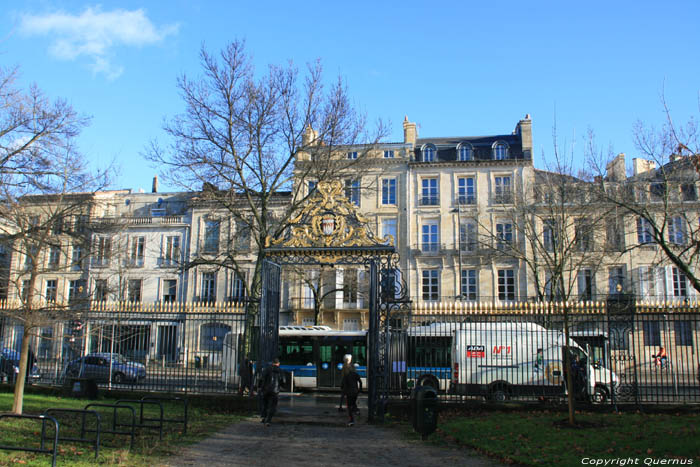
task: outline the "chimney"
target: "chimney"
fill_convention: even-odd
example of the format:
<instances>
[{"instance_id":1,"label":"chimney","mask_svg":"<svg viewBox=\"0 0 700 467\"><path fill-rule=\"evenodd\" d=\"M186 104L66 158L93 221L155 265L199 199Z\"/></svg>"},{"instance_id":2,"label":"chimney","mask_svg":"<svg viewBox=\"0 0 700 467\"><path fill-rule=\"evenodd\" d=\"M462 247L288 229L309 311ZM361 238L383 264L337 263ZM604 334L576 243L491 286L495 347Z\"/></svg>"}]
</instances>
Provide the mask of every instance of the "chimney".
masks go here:
<instances>
[{"instance_id":1,"label":"chimney","mask_svg":"<svg viewBox=\"0 0 700 467\"><path fill-rule=\"evenodd\" d=\"M154 175L152 186L152 193L157 193L158 191L158 179L157 174L155 177Z\"/></svg>"},{"instance_id":2,"label":"chimney","mask_svg":"<svg viewBox=\"0 0 700 467\"><path fill-rule=\"evenodd\" d=\"M307 124L306 128L302 137L302 145L304 146L308 146L312 144L316 141L318 137L318 133L309 125L311 124Z\"/></svg>"},{"instance_id":3,"label":"chimney","mask_svg":"<svg viewBox=\"0 0 700 467\"><path fill-rule=\"evenodd\" d=\"M520 136L523 155L525 159L532 159L532 136L531 121L530 114L526 114L525 118L520 120L516 126L515 130L515 134Z\"/></svg>"},{"instance_id":4,"label":"chimney","mask_svg":"<svg viewBox=\"0 0 700 467\"><path fill-rule=\"evenodd\" d=\"M606 179L611 181L620 182L626 180L625 157L625 153L620 153L610 162L606 166Z\"/></svg>"},{"instance_id":5,"label":"chimney","mask_svg":"<svg viewBox=\"0 0 700 467\"><path fill-rule=\"evenodd\" d=\"M656 169L656 162L639 158L633 158L633 175L637 175Z\"/></svg>"},{"instance_id":6,"label":"chimney","mask_svg":"<svg viewBox=\"0 0 700 467\"><path fill-rule=\"evenodd\" d=\"M418 135L416 124L413 122L409 122L406 115L403 123L404 135L404 143L410 144L413 146L415 146Z\"/></svg>"}]
</instances>

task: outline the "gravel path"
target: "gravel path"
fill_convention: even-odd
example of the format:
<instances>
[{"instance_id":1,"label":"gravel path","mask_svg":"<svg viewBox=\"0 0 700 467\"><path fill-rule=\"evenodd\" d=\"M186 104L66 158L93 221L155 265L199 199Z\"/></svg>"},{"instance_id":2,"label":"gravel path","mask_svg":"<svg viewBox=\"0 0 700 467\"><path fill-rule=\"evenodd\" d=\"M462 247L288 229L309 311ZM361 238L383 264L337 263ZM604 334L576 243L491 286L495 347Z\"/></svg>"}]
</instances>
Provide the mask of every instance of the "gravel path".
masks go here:
<instances>
[{"instance_id":1,"label":"gravel path","mask_svg":"<svg viewBox=\"0 0 700 467\"><path fill-rule=\"evenodd\" d=\"M493 466L497 464L469 450L433 447L421 442L404 439L397 430L361 423L353 427L345 427L338 424L296 423L290 420L283 420L268 427L260 423L258 419L250 419L230 426L207 439L186 449L183 453L165 465L174 466L306 466L431 466L438 465L450 467L459 466Z\"/></svg>"}]
</instances>

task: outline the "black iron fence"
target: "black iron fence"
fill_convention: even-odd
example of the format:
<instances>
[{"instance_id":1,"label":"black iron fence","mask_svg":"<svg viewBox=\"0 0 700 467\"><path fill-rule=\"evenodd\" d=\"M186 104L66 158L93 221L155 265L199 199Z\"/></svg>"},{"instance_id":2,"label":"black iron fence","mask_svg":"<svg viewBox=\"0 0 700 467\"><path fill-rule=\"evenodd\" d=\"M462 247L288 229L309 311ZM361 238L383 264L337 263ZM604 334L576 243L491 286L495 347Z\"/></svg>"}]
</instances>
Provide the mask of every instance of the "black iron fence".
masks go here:
<instances>
[{"instance_id":1,"label":"black iron fence","mask_svg":"<svg viewBox=\"0 0 700 467\"><path fill-rule=\"evenodd\" d=\"M227 312L101 311L83 315L80 320L59 321L31 331L28 383L63 384L92 380L100 387L149 391L188 392L228 392L238 386L238 361L244 346L245 314ZM17 322L6 318L0 322L0 349L2 356L0 367L0 379L11 383L16 379L24 328Z\"/></svg>"},{"instance_id":2,"label":"black iron fence","mask_svg":"<svg viewBox=\"0 0 700 467\"><path fill-rule=\"evenodd\" d=\"M562 398L571 389L579 400L610 404L683 404L700 402L700 307L695 303L654 303L611 300L606 302L566 303L515 303L505 304L454 302L413 304L410 313L391 317L389 340L378 343L389 354L381 369L388 377L390 397L406 396L415 385L430 385L438 389L441 399L457 402L478 399L531 401ZM144 308L137 311L104 308L84 315L80 320L58 321L31 332L29 382L48 384L71 384L91 378L101 387L147 391L230 393L239 389L239 363L249 350L254 361L258 329L253 319L247 335L245 310L200 305L196 307ZM23 334L21 325L10 318L0 319L0 379L13 382ZM321 360L305 363L305 372L322 367ZM568 326L570 359L567 364L565 332ZM329 327L342 327L337 323L328 322Z\"/></svg>"}]
</instances>

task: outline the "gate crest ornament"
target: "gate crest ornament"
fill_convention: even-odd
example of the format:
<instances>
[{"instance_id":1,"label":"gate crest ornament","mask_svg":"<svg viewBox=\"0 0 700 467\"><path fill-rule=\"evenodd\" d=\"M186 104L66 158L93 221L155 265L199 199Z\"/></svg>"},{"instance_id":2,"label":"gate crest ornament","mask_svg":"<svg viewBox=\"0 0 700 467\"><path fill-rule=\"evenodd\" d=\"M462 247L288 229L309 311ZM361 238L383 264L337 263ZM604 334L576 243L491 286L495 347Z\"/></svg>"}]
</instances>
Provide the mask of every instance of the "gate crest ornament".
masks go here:
<instances>
[{"instance_id":1,"label":"gate crest ornament","mask_svg":"<svg viewBox=\"0 0 700 467\"><path fill-rule=\"evenodd\" d=\"M342 183L338 180L323 182L319 182L314 193L310 195L299 213L289 221L289 227L280 238L266 237L266 248L306 248L385 247L394 245L394 238L390 234L381 239L376 238L368 227L369 221L357 212L356 206L347 199L344 192Z\"/></svg>"}]
</instances>

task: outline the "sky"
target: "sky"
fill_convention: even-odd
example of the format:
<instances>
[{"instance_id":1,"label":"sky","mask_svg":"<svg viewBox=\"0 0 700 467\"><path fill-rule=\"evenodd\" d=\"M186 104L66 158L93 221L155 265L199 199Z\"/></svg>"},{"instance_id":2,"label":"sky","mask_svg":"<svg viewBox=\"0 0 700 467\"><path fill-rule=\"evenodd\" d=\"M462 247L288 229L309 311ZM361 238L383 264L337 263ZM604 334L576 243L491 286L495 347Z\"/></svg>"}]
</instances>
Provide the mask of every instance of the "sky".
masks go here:
<instances>
[{"instance_id":1,"label":"sky","mask_svg":"<svg viewBox=\"0 0 700 467\"><path fill-rule=\"evenodd\" d=\"M28 0L17 2L0 0L4 11L0 25L0 66L19 67L23 87L35 82L48 96L66 99L78 111L91 117L91 123L78 138L79 147L96 168L117 161L113 187L150 190L152 178L159 171L141 156L153 139L166 143L162 123L185 109L175 87L178 75L197 76L200 72L198 53L202 46L215 53L232 40L244 39L258 69L292 60L298 67L320 58L328 81L343 77L353 101L371 120L381 119L391 125L388 141L403 141L403 116L419 124L419 137L495 135L511 133L519 119L532 115L535 166L542 168L552 152L554 125L559 145L581 160L589 129L603 151L626 152L628 163L639 154L634 145L633 126L638 121L657 126L664 124L663 95L677 123L700 115L700 39L696 26L700 5L697 0L564 2L560 1L427 1L281 2L168 0L103 2ZM161 184L161 191L175 188Z\"/></svg>"}]
</instances>

